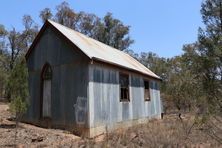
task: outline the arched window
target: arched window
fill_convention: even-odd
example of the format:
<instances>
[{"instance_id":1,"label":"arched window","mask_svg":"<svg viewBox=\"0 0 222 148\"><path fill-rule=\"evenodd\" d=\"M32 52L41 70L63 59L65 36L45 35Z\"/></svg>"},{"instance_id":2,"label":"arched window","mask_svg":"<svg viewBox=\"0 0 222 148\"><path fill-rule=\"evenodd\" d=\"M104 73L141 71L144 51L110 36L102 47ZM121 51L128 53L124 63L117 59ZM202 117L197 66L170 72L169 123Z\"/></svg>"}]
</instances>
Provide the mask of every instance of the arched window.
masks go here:
<instances>
[{"instance_id":1,"label":"arched window","mask_svg":"<svg viewBox=\"0 0 222 148\"><path fill-rule=\"evenodd\" d=\"M50 65L49 64L45 64L45 66L43 68L43 75L42 75L44 80L47 80L52 79L52 70Z\"/></svg>"}]
</instances>

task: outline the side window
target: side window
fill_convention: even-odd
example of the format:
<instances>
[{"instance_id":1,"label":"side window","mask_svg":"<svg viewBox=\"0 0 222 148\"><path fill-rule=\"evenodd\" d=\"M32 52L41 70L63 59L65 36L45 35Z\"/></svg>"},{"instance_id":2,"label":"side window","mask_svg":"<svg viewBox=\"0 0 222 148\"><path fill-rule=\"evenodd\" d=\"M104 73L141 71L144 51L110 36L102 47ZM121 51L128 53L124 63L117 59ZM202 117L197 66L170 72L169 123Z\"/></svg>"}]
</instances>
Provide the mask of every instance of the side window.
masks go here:
<instances>
[{"instance_id":1,"label":"side window","mask_svg":"<svg viewBox=\"0 0 222 148\"><path fill-rule=\"evenodd\" d=\"M126 101L130 101L129 92L129 75L120 73L119 77L120 91L120 100L121 102Z\"/></svg>"},{"instance_id":2,"label":"side window","mask_svg":"<svg viewBox=\"0 0 222 148\"><path fill-rule=\"evenodd\" d=\"M150 90L149 81L148 80L144 80L144 100L146 101L150 101L151 100L150 95Z\"/></svg>"}]
</instances>

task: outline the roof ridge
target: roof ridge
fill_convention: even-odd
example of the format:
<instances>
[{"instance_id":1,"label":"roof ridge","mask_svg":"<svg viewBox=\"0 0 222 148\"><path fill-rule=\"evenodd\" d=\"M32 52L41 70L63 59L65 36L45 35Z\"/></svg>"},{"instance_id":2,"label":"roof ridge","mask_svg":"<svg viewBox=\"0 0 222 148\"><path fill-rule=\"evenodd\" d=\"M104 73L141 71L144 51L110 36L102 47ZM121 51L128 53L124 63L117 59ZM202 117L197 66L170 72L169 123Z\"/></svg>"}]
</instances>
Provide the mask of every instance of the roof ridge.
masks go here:
<instances>
[{"instance_id":1,"label":"roof ridge","mask_svg":"<svg viewBox=\"0 0 222 148\"><path fill-rule=\"evenodd\" d=\"M80 35L85 37L89 39L104 45L112 48L113 49L119 51L117 52L121 52L125 54L126 54L126 53L118 49L104 43L95 39L84 34L80 32L66 26L58 23L58 22L53 21L49 19L47 20L51 23L52 22L57 24L68 29L77 33L80 34Z\"/></svg>"}]
</instances>

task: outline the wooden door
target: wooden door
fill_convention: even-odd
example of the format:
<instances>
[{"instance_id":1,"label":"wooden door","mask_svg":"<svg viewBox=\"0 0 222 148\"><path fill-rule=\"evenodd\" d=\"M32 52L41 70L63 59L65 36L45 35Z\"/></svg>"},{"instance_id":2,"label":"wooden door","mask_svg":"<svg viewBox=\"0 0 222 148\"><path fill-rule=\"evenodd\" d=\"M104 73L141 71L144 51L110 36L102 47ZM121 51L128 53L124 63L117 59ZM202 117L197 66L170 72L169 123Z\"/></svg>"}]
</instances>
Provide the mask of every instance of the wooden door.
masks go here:
<instances>
[{"instance_id":1,"label":"wooden door","mask_svg":"<svg viewBox=\"0 0 222 148\"><path fill-rule=\"evenodd\" d=\"M41 112L41 117L46 118L51 118L51 98L52 94L51 96L52 90L51 92L52 78L52 71L51 66L47 63L43 66L42 75L42 95Z\"/></svg>"},{"instance_id":2,"label":"wooden door","mask_svg":"<svg viewBox=\"0 0 222 148\"><path fill-rule=\"evenodd\" d=\"M48 80L44 80L43 85L43 105L42 116L45 117L51 117L51 81L50 79Z\"/></svg>"}]
</instances>

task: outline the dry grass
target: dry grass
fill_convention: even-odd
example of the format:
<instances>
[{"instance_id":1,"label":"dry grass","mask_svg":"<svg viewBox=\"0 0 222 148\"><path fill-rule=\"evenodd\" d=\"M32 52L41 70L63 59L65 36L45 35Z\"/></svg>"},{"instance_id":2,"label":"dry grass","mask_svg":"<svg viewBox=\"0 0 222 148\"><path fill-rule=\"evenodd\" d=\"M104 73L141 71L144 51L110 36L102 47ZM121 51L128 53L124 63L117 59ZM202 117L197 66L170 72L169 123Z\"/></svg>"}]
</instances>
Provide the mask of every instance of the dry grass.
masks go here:
<instances>
[{"instance_id":1,"label":"dry grass","mask_svg":"<svg viewBox=\"0 0 222 148\"><path fill-rule=\"evenodd\" d=\"M201 127L198 125L194 124L194 116L190 114L185 115L181 121L177 115L172 114L170 115L166 115L163 120L152 120L145 124L139 125L126 129L120 129L112 132L106 135L92 139L79 138L67 132L60 130L39 128L28 124L20 124L19 133L17 144L22 147L83 147L81 148L100 147L102 148L107 147L119 147L117 148L126 147L147 147L151 148L162 147L208 147L222 147L221 143L216 139L215 141L215 136L222 136L221 130L222 122L218 122L217 120L213 119L208 123ZM7 104L0 104L0 147L13 147L14 122L6 120L10 117Z\"/></svg>"},{"instance_id":2,"label":"dry grass","mask_svg":"<svg viewBox=\"0 0 222 148\"><path fill-rule=\"evenodd\" d=\"M130 129L116 131L112 133L101 142L95 144L95 140L88 140L85 144L86 147L128 147L132 148L137 147L145 147L154 148L158 147L162 148L169 147L210 147L208 148L215 147L222 147L219 142L216 141L199 129L200 127L194 123L194 115L186 115L183 120L177 119L177 115L168 115L162 120L153 120L145 124L140 125L129 128Z\"/></svg>"}]
</instances>

